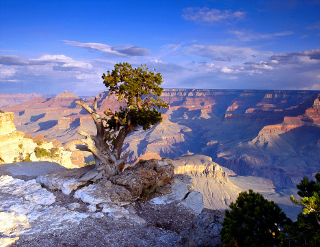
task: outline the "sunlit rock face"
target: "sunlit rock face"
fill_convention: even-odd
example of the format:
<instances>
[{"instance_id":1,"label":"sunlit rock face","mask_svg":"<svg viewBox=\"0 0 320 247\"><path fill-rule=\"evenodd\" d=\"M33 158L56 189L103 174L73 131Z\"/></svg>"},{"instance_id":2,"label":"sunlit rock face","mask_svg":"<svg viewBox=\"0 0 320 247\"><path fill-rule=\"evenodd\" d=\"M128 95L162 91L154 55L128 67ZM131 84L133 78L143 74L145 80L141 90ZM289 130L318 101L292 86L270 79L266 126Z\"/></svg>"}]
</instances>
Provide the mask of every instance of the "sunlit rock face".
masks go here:
<instances>
[{"instance_id":1,"label":"sunlit rock face","mask_svg":"<svg viewBox=\"0 0 320 247\"><path fill-rule=\"evenodd\" d=\"M34 142L31 138L26 138L24 133L16 130L13 120L14 114L10 112L4 112L0 114L0 164L6 163L10 163L24 161L49 161L58 163L63 166L70 168L74 167L70 160L71 152L65 151L63 147L55 147L52 142ZM42 151L42 155L38 154Z\"/></svg>"},{"instance_id":2,"label":"sunlit rock face","mask_svg":"<svg viewBox=\"0 0 320 247\"><path fill-rule=\"evenodd\" d=\"M189 175L193 180L193 188L201 192L203 196L203 200L205 208L216 209L220 210L227 209L229 204L233 201L235 201L238 196L238 194L241 190L231 182L228 178L228 176L217 163L214 163L210 157L202 155L185 155L187 156L180 157L173 160L175 174L182 174Z\"/></svg>"}]
</instances>

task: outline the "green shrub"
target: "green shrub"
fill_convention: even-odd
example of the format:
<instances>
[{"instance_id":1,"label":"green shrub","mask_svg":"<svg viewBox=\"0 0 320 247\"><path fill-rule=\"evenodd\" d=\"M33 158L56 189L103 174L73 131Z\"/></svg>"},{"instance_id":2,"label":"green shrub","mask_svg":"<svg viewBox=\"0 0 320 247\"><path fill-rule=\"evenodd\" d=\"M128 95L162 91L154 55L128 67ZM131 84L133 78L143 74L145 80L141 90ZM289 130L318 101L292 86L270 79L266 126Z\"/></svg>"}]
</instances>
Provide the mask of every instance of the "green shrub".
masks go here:
<instances>
[{"instance_id":1,"label":"green shrub","mask_svg":"<svg viewBox=\"0 0 320 247\"><path fill-rule=\"evenodd\" d=\"M30 155L31 154L27 153L23 161L26 162L31 162Z\"/></svg>"},{"instance_id":2,"label":"green shrub","mask_svg":"<svg viewBox=\"0 0 320 247\"><path fill-rule=\"evenodd\" d=\"M21 150L23 146L23 144L20 144L18 146Z\"/></svg>"},{"instance_id":3,"label":"green shrub","mask_svg":"<svg viewBox=\"0 0 320 247\"><path fill-rule=\"evenodd\" d=\"M48 156L48 150L44 149L45 148L36 147L35 150L35 154L37 158L46 157Z\"/></svg>"},{"instance_id":4,"label":"green shrub","mask_svg":"<svg viewBox=\"0 0 320 247\"><path fill-rule=\"evenodd\" d=\"M39 140L35 140L34 142L39 146L40 146L44 143L43 142Z\"/></svg>"},{"instance_id":5,"label":"green shrub","mask_svg":"<svg viewBox=\"0 0 320 247\"><path fill-rule=\"evenodd\" d=\"M231 210L226 210L225 214L226 216L222 224L223 227L220 233L223 246L248 246L252 247L257 246L278 246L283 242L280 238L284 226L292 224L292 221L286 217L285 213L281 210L279 206L272 201L270 202L264 198L261 194L253 192L253 190L249 190L249 193L245 192L240 193L235 203L231 203L230 206Z\"/></svg>"},{"instance_id":6,"label":"green shrub","mask_svg":"<svg viewBox=\"0 0 320 247\"><path fill-rule=\"evenodd\" d=\"M84 163L84 166L92 165L95 164L95 161L91 161L88 163Z\"/></svg>"},{"instance_id":7,"label":"green shrub","mask_svg":"<svg viewBox=\"0 0 320 247\"><path fill-rule=\"evenodd\" d=\"M54 147L50 149L48 155L50 158L54 158L59 157L59 154L56 153L60 150L58 149L60 148Z\"/></svg>"},{"instance_id":8,"label":"green shrub","mask_svg":"<svg viewBox=\"0 0 320 247\"><path fill-rule=\"evenodd\" d=\"M48 150L44 148L36 147L34 151L35 151L35 154L37 158L45 157L54 158L59 157L59 154L56 153L60 150L58 149L60 148L54 147L49 150Z\"/></svg>"}]
</instances>

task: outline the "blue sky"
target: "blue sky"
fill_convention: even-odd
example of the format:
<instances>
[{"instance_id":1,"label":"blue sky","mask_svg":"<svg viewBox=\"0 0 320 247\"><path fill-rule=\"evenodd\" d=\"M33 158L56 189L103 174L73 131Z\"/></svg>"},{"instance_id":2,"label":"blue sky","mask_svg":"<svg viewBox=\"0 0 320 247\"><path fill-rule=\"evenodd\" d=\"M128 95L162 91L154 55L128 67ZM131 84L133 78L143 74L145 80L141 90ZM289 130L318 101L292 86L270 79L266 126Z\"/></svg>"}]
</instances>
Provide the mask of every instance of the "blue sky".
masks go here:
<instances>
[{"instance_id":1,"label":"blue sky","mask_svg":"<svg viewBox=\"0 0 320 247\"><path fill-rule=\"evenodd\" d=\"M78 95L94 95L105 90L101 77L102 73L112 69L115 63L128 62L135 66L146 64L150 68L156 68L163 76L163 87L168 88L249 89L295 89L320 90L320 0L252 0L240 1L236 0L158 1L145 1L55 0L0 0L0 93L43 93L56 94L67 90Z\"/></svg>"}]
</instances>

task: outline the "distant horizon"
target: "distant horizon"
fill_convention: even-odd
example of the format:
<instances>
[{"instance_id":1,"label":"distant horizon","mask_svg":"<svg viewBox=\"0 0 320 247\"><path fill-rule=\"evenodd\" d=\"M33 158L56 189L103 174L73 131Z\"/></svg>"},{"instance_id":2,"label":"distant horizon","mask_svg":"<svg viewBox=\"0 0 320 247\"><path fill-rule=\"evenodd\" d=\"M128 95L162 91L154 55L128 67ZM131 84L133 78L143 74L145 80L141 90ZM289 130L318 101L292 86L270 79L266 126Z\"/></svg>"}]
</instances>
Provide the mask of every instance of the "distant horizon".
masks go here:
<instances>
[{"instance_id":1,"label":"distant horizon","mask_svg":"<svg viewBox=\"0 0 320 247\"><path fill-rule=\"evenodd\" d=\"M320 90L316 90L294 89L287 90L286 88L285 90L279 89L234 89L207 89L189 88L162 88L165 90L186 90L213 91L252 91L271 92L278 92L276 91L285 92L319 92L320 94ZM72 93L78 96L79 97L92 97L109 90L105 90L99 93L92 95L82 95L67 91L67 90L63 90L63 92L57 93L58 94L40 93L34 93L36 92L30 93L0 93L0 95L11 94L24 94L28 95L33 94L46 95L50 95L55 96L59 94L64 93L64 91L66 91L69 93Z\"/></svg>"}]
</instances>

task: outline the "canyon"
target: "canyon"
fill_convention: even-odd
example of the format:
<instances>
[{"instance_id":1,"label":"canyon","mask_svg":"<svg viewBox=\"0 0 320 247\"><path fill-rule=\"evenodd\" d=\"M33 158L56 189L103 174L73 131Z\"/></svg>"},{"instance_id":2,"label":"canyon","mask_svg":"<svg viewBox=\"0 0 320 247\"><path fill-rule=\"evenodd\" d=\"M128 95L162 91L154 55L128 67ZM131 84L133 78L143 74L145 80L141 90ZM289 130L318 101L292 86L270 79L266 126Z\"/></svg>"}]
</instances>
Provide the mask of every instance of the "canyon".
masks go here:
<instances>
[{"instance_id":1,"label":"canyon","mask_svg":"<svg viewBox=\"0 0 320 247\"><path fill-rule=\"evenodd\" d=\"M198 89L164 89L161 98L169 104L169 108L162 109L163 121L147 131L138 130L126 138L123 151L131 151L128 163L133 164L142 158L167 158L190 157L190 164L195 163L194 155L201 155L206 156L219 165L228 173L230 180L234 179L235 185L240 178L239 187L243 182L242 178L247 177L259 181L266 181L267 187L274 192L290 188L290 194L295 186L305 175L311 180L319 170L320 152L320 100L319 91L257 90L220 90ZM91 134L95 134L95 126L90 116L79 106L74 103L81 98L72 93L66 91L53 97L36 97L18 104L0 108L7 112L14 112L15 116L14 120L17 130L21 131L34 137L40 134L46 138L55 139L60 142L69 150L74 150L81 143L76 139L81 137L77 132L81 130ZM103 115L103 111L109 108L116 111L123 102L118 102L114 96L108 97L108 90L97 95L97 111ZM94 159L89 153L81 153L84 157L85 163ZM88 104L92 106L94 97L81 97ZM0 100L4 95L0 94Z\"/></svg>"}]
</instances>

